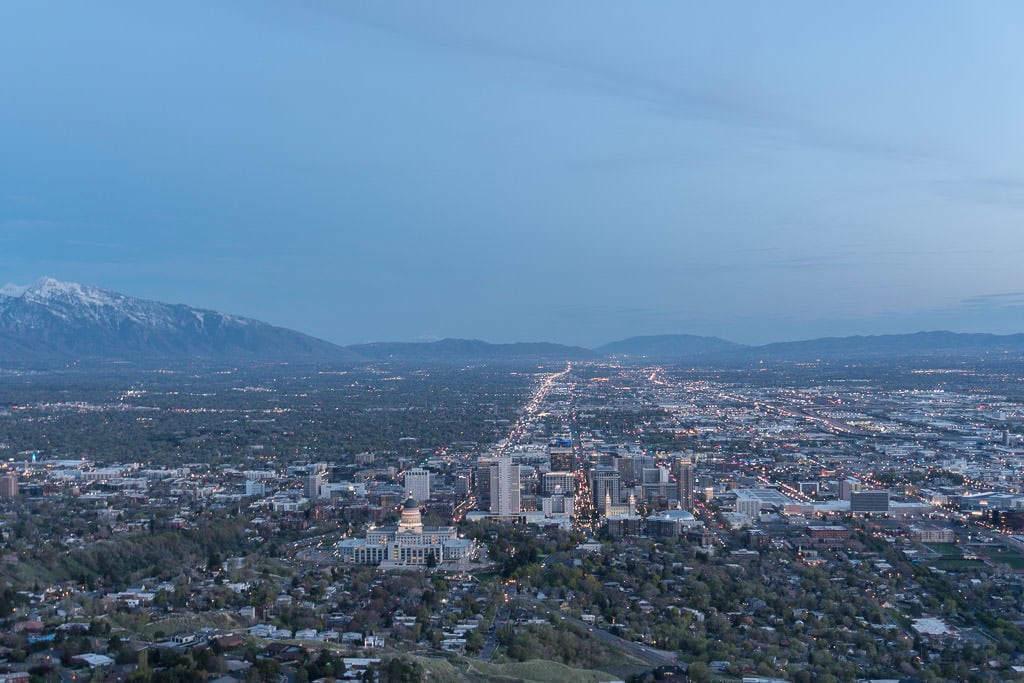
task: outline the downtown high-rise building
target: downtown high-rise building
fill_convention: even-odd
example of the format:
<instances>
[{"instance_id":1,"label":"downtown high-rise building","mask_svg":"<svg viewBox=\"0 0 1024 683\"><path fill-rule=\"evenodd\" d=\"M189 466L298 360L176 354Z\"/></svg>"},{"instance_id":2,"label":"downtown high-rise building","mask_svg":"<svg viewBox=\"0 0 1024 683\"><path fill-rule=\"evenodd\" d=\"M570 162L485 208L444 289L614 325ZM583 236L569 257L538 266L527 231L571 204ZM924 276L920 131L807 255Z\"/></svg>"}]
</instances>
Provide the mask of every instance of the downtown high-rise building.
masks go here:
<instances>
[{"instance_id":1,"label":"downtown high-rise building","mask_svg":"<svg viewBox=\"0 0 1024 683\"><path fill-rule=\"evenodd\" d=\"M646 501L651 502L663 500L667 504L672 488L669 475L669 468L654 465L643 468L638 480L642 499Z\"/></svg>"},{"instance_id":2,"label":"downtown high-rise building","mask_svg":"<svg viewBox=\"0 0 1024 683\"><path fill-rule=\"evenodd\" d=\"M684 510L691 510L694 506L694 489L695 485L694 470L694 465L692 461L688 459L679 459L677 466L677 491L680 508Z\"/></svg>"},{"instance_id":3,"label":"downtown high-rise building","mask_svg":"<svg viewBox=\"0 0 1024 683\"><path fill-rule=\"evenodd\" d=\"M592 499L597 512L602 515L608 514L608 506L621 502L621 475L616 468L598 466L591 471L591 485Z\"/></svg>"},{"instance_id":4,"label":"downtown high-rise building","mask_svg":"<svg viewBox=\"0 0 1024 683\"><path fill-rule=\"evenodd\" d=\"M500 457L490 468L490 513L502 517L512 516L521 512L520 489L520 465L512 463L511 457Z\"/></svg>"},{"instance_id":5,"label":"downtown high-rise building","mask_svg":"<svg viewBox=\"0 0 1024 683\"><path fill-rule=\"evenodd\" d=\"M633 471L629 480L634 483L644 483L644 471L659 466L654 458L648 455L634 455L631 459L633 463ZM628 478L623 473L623 483L626 484Z\"/></svg>"},{"instance_id":6,"label":"downtown high-rise building","mask_svg":"<svg viewBox=\"0 0 1024 683\"><path fill-rule=\"evenodd\" d=\"M473 489L476 500L476 509L489 511L491 508L491 483L490 468L497 463L497 458L493 456L486 456L480 458L473 469Z\"/></svg>"},{"instance_id":7,"label":"downtown high-rise building","mask_svg":"<svg viewBox=\"0 0 1024 683\"><path fill-rule=\"evenodd\" d=\"M414 468L407 471L404 476L404 485L406 497L410 497L417 501L422 502L429 500L431 495L431 475L428 470L421 468Z\"/></svg>"},{"instance_id":8,"label":"downtown high-rise building","mask_svg":"<svg viewBox=\"0 0 1024 683\"><path fill-rule=\"evenodd\" d=\"M308 469L308 474L303 478L304 496L310 500L317 500L322 494L323 490L323 486L327 477L327 464L322 462L310 465Z\"/></svg>"},{"instance_id":9,"label":"downtown high-rise building","mask_svg":"<svg viewBox=\"0 0 1024 683\"><path fill-rule=\"evenodd\" d=\"M557 445L551 445L548 449L551 470L556 471L569 471L573 469L574 465L574 453L571 446Z\"/></svg>"},{"instance_id":10,"label":"downtown high-rise building","mask_svg":"<svg viewBox=\"0 0 1024 683\"><path fill-rule=\"evenodd\" d=\"M323 475L319 472L306 475L303 479L304 496L310 500L315 500L319 498L323 484Z\"/></svg>"},{"instance_id":11,"label":"downtown high-rise building","mask_svg":"<svg viewBox=\"0 0 1024 683\"><path fill-rule=\"evenodd\" d=\"M574 493L574 475L570 472L548 472L543 474L542 479L542 494L547 495L554 495L558 494L572 496Z\"/></svg>"},{"instance_id":12,"label":"downtown high-rise building","mask_svg":"<svg viewBox=\"0 0 1024 683\"><path fill-rule=\"evenodd\" d=\"M619 472L621 485L627 487L632 486L637 482L638 478L635 464L636 458L633 456L628 456L616 457L613 461L613 467Z\"/></svg>"}]
</instances>

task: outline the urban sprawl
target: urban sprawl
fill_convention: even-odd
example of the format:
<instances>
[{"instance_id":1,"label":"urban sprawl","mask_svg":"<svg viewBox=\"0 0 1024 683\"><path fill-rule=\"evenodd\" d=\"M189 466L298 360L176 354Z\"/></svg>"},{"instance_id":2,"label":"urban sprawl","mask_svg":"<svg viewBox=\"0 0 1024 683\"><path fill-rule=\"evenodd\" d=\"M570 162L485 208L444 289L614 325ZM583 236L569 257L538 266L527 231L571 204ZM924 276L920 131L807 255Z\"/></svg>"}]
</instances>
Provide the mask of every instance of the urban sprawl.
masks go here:
<instances>
[{"instance_id":1,"label":"urban sprawl","mask_svg":"<svg viewBox=\"0 0 1024 683\"><path fill-rule=\"evenodd\" d=\"M0 681L112 681L549 680L840 681L845 680L1024 681L1024 376L1014 363L795 364L728 369L565 361L514 367L372 367L302 373L296 370L164 371L86 381L73 374L40 385L31 373L8 373L0 415Z\"/></svg>"}]
</instances>

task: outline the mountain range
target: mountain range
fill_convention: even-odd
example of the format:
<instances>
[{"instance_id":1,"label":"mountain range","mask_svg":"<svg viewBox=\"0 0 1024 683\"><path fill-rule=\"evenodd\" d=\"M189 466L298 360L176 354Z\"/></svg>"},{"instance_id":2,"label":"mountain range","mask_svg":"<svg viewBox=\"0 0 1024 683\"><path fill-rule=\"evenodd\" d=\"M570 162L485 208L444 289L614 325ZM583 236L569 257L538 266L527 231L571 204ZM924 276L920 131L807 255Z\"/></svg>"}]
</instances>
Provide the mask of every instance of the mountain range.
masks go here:
<instances>
[{"instance_id":1,"label":"mountain range","mask_svg":"<svg viewBox=\"0 0 1024 683\"><path fill-rule=\"evenodd\" d=\"M592 349L546 342L494 344L478 340L451 339L429 342L387 342L342 346L252 319L184 305L143 300L96 287L44 278L30 286L0 286L0 364L54 364L82 360L152 362L196 360L223 362L252 361L334 363L394 361L399 362L482 362L616 358L701 363L745 363L761 361L858 360L937 356L977 357L998 354L1024 354L1024 334L1006 335L954 333L945 331L895 335L839 337L748 346L713 337L682 334L631 337Z\"/></svg>"},{"instance_id":2,"label":"mountain range","mask_svg":"<svg viewBox=\"0 0 1024 683\"><path fill-rule=\"evenodd\" d=\"M343 360L356 358L341 347L303 334L250 319L179 304L173 305L135 298L95 287L45 278L28 287L7 286L0 288L0 362L36 362L99 359L139 361L201 358L215 360Z\"/></svg>"}]
</instances>

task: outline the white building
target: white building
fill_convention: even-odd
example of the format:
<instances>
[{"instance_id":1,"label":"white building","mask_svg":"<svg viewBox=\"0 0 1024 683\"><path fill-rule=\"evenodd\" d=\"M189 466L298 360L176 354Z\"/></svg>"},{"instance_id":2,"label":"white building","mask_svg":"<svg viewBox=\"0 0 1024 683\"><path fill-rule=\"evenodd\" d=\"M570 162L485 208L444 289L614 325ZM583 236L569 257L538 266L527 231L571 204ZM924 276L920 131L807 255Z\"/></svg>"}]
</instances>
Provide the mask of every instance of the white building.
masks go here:
<instances>
[{"instance_id":1,"label":"white building","mask_svg":"<svg viewBox=\"0 0 1024 683\"><path fill-rule=\"evenodd\" d=\"M365 539L345 539L338 544L338 552L342 562L358 564L379 564L403 566L427 565L431 556L437 564L467 561L477 556L476 542L458 537L456 527L424 527L418 504L411 499L406 502L400 523L396 526L382 527L369 530Z\"/></svg>"},{"instance_id":2,"label":"white building","mask_svg":"<svg viewBox=\"0 0 1024 683\"><path fill-rule=\"evenodd\" d=\"M732 492L736 495L735 512L746 515L755 521L759 519L760 511L765 508L776 508L781 511L796 505L796 501L782 494L775 489L761 488L751 488L749 489L737 489Z\"/></svg>"},{"instance_id":3,"label":"white building","mask_svg":"<svg viewBox=\"0 0 1024 683\"><path fill-rule=\"evenodd\" d=\"M430 499L431 495L431 475L428 470L420 468L414 468L407 471L404 476L405 495L417 501L426 501Z\"/></svg>"},{"instance_id":4,"label":"white building","mask_svg":"<svg viewBox=\"0 0 1024 683\"><path fill-rule=\"evenodd\" d=\"M263 497L266 493L266 486L263 480L247 480L245 483L245 496L252 496Z\"/></svg>"},{"instance_id":5,"label":"white building","mask_svg":"<svg viewBox=\"0 0 1024 683\"><path fill-rule=\"evenodd\" d=\"M556 495L546 496L542 498L542 510L545 517L566 516L571 518L574 513L574 500L573 496L569 496L557 494Z\"/></svg>"},{"instance_id":6,"label":"white building","mask_svg":"<svg viewBox=\"0 0 1024 683\"><path fill-rule=\"evenodd\" d=\"M492 514L501 517L508 517L521 513L520 490L520 465L512 463L511 457L500 457L496 464L490 466L490 493L491 501L490 510Z\"/></svg>"}]
</instances>

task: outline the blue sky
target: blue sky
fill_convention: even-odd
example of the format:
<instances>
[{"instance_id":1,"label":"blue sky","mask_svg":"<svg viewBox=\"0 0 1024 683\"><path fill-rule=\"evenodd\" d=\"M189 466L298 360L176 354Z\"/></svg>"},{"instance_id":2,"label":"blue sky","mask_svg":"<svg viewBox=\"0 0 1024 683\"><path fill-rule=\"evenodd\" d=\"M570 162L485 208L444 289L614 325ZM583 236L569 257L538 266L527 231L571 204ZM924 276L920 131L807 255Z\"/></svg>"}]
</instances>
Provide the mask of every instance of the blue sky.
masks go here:
<instances>
[{"instance_id":1,"label":"blue sky","mask_svg":"<svg viewBox=\"0 0 1024 683\"><path fill-rule=\"evenodd\" d=\"M1024 146L1024 5L1012 2L799 3L409 2L59 2L8 0L0 12L0 280L24 284L44 275L256 317L341 343L457 337L594 344L636 334L689 332L753 343L828 335L943 329L1024 332Z\"/></svg>"}]
</instances>

